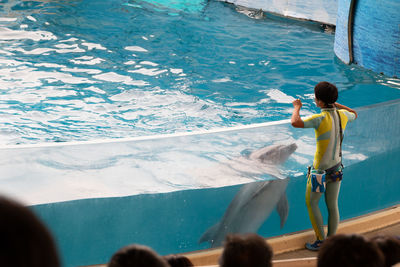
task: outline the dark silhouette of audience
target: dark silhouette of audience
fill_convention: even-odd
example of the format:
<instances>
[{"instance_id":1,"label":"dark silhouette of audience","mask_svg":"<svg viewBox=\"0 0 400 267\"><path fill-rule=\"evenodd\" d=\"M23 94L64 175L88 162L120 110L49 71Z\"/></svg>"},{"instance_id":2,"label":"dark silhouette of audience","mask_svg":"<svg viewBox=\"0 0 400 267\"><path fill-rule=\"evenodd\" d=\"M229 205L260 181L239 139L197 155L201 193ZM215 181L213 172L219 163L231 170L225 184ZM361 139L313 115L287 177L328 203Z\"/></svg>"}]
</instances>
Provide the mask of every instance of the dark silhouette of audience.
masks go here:
<instances>
[{"instance_id":1,"label":"dark silhouette of audience","mask_svg":"<svg viewBox=\"0 0 400 267\"><path fill-rule=\"evenodd\" d=\"M221 267L244 267L248 266L255 267L268 267L272 266L272 259L273 253L271 248L264 238L256 234L252 234L240 235L236 234L234 235L227 235L225 243L223 252L220 258L220 263L219 263Z\"/></svg>"},{"instance_id":2,"label":"dark silhouette of audience","mask_svg":"<svg viewBox=\"0 0 400 267\"><path fill-rule=\"evenodd\" d=\"M375 243L383 253L385 258L385 267L390 267L396 264L396 263L400 263L400 239L396 238L392 236L380 235L379 235L372 238L371 237L371 242Z\"/></svg>"},{"instance_id":3,"label":"dark silhouette of audience","mask_svg":"<svg viewBox=\"0 0 400 267\"><path fill-rule=\"evenodd\" d=\"M5 267L57 267L61 265L55 243L50 233L47 228L30 209L15 201L5 197L0 196L0 236L1 240L0 245L0 266Z\"/></svg>"},{"instance_id":4,"label":"dark silhouette of audience","mask_svg":"<svg viewBox=\"0 0 400 267\"><path fill-rule=\"evenodd\" d=\"M124 247L117 251L112 257L110 261L107 266L110 267L170 267L166 260L149 247L135 244L133 244Z\"/></svg>"},{"instance_id":5,"label":"dark silhouette of audience","mask_svg":"<svg viewBox=\"0 0 400 267\"><path fill-rule=\"evenodd\" d=\"M185 256L181 255L167 255L163 258L166 259L168 263L171 267L189 267L194 266L192 262Z\"/></svg>"},{"instance_id":6,"label":"dark silhouette of audience","mask_svg":"<svg viewBox=\"0 0 400 267\"><path fill-rule=\"evenodd\" d=\"M0 234L1 238L0 249L0 267L57 267L61 266L54 240L46 227L30 209L15 201L5 197L0 196ZM323 243L318 253L317 267L365 267L390 267L400 263L400 239L394 236L378 235L369 239L357 234L339 234L328 237ZM271 247L264 238L256 234L231 234L226 237L222 254L219 260L219 267L271 267L273 252ZM185 267L194 266L188 258L182 255L173 255L161 256L147 246L133 244L124 247L114 253L107 266L112 267Z\"/></svg>"},{"instance_id":7,"label":"dark silhouette of audience","mask_svg":"<svg viewBox=\"0 0 400 267\"><path fill-rule=\"evenodd\" d=\"M362 236L357 234L346 235L344 234L338 234L328 238L324 241L318 254L317 263L317 267L388 267L400 262L400 240L394 237L386 236L377 236L369 240ZM264 238L256 234L231 234L226 237L222 254L219 260L219 267L272 267L272 262L273 252L271 247ZM179 267L194 266L188 258L182 255L174 255L160 256L150 248L138 245L131 245L123 248L114 254L107 267L132 267L136 266L163 267Z\"/></svg>"},{"instance_id":8,"label":"dark silhouette of audience","mask_svg":"<svg viewBox=\"0 0 400 267\"><path fill-rule=\"evenodd\" d=\"M369 241L361 235L354 234L350 235L341 234L337 234L326 239L323 243L318 253L317 266L320 267L355 267L353 266L362 267L380 267L384 266L384 255L375 243Z\"/></svg>"}]
</instances>

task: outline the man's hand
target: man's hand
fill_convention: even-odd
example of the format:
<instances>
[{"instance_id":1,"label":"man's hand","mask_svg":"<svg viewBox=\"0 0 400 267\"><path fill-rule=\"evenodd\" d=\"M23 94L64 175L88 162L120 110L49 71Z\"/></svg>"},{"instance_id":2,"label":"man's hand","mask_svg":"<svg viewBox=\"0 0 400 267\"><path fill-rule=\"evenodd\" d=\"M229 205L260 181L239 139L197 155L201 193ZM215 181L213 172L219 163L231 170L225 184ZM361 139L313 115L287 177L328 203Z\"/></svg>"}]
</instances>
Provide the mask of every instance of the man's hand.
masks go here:
<instances>
[{"instance_id":1,"label":"man's hand","mask_svg":"<svg viewBox=\"0 0 400 267\"><path fill-rule=\"evenodd\" d=\"M298 128L303 128L304 126L304 122L301 120L300 115L300 110L302 106L302 103L300 99L297 99L292 102L294 108L291 119L291 123L293 127Z\"/></svg>"},{"instance_id":2,"label":"man's hand","mask_svg":"<svg viewBox=\"0 0 400 267\"><path fill-rule=\"evenodd\" d=\"M344 109L350 112L354 113L356 118L358 117L358 115L356 111L344 105L340 104L336 102L336 103L333 104L339 109Z\"/></svg>"},{"instance_id":3,"label":"man's hand","mask_svg":"<svg viewBox=\"0 0 400 267\"><path fill-rule=\"evenodd\" d=\"M292 103L295 108L297 107L300 108L302 107L302 103L300 99L297 99L292 102Z\"/></svg>"}]
</instances>

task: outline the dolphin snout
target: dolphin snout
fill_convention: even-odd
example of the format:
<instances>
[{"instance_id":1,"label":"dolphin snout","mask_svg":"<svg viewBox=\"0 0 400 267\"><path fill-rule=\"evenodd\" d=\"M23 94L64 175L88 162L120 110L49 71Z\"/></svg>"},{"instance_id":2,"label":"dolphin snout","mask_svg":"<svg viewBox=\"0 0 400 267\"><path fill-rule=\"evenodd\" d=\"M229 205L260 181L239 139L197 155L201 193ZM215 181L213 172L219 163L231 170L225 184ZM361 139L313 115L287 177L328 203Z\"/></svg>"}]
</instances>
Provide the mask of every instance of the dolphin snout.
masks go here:
<instances>
[{"instance_id":1,"label":"dolphin snout","mask_svg":"<svg viewBox=\"0 0 400 267\"><path fill-rule=\"evenodd\" d=\"M288 157L295 152L298 147L296 143L292 143L288 145L287 144L286 151L287 156L286 154L287 158Z\"/></svg>"},{"instance_id":2,"label":"dolphin snout","mask_svg":"<svg viewBox=\"0 0 400 267\"><path fill-rule=\"evenodd\" d=\"M290 149L294 152L298 147L296 143L293 143L289 145Z\"/></svg>"}]
</instances>

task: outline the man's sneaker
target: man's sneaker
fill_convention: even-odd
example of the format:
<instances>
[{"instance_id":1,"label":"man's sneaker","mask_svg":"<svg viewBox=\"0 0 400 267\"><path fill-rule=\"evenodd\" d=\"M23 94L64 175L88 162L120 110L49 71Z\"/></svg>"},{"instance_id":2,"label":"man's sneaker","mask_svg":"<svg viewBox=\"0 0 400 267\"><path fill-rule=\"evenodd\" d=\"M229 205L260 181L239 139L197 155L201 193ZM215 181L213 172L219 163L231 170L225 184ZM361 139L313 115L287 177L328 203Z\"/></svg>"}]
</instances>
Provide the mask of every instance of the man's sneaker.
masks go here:
<instances>
[{"instance_id":1,"label":"man's sneaker","mask_svg":"<svg viewBox=\"0 0 400 267\"><path fill-rule=\"evenodd\" d=\"M324 241L318 240L317 240L313 243L306 243L305 246L308 250L314 251L318 251L320 248L323 242Z\"/></svg>"}]
</instances>

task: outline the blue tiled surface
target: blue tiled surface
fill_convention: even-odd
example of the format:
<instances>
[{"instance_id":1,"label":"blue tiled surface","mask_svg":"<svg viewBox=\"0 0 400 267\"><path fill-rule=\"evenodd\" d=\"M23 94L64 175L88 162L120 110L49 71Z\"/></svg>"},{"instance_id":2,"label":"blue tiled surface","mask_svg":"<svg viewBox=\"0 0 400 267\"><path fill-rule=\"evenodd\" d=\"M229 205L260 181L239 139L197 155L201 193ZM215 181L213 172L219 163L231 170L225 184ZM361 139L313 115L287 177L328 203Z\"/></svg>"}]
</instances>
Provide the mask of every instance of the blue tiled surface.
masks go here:
<instances>
[{"instance_id":1,"label":"blue tiled surface","mask_svg":"<svg viewBox=\"0 0 400 267\"><path fill-rule=\"evenodd\" d=\"M366 0L364 1L358 1L355 7L353 30L353 54L355 63L367 69L390 76L400 76L400 1L389 0L383 1ZM347 35L347 21L350 3L352 1L346 0L339 1L336 33L335 40L335 53L344 63L349 63Z\"/></svg>"}]
</instances>

